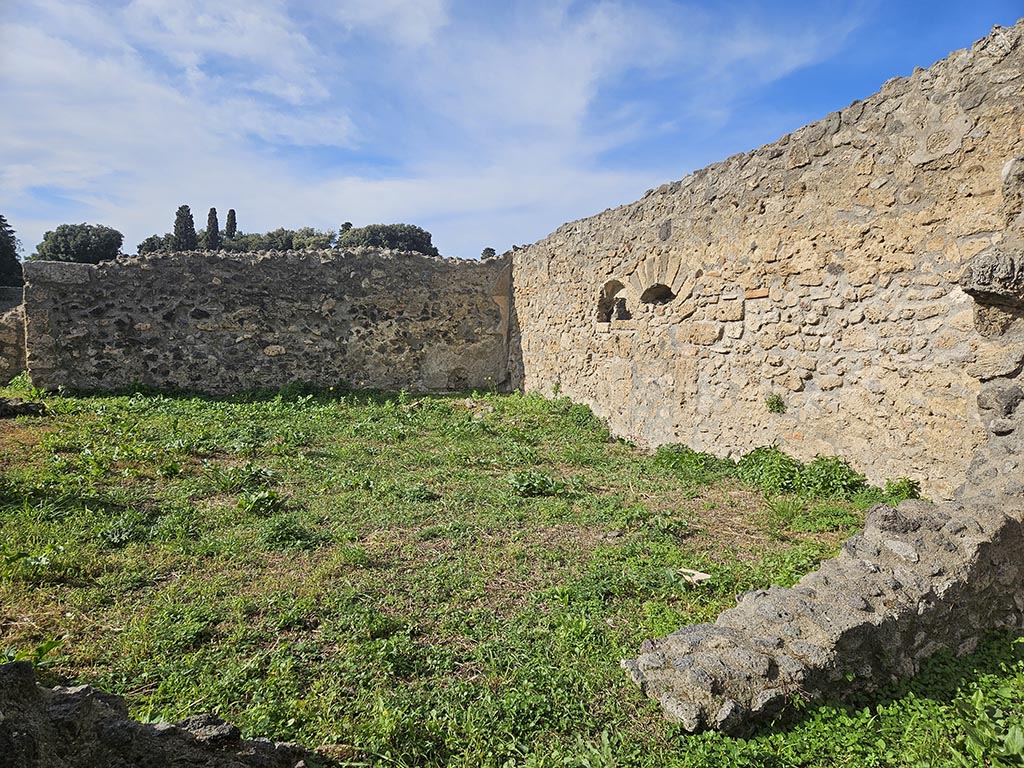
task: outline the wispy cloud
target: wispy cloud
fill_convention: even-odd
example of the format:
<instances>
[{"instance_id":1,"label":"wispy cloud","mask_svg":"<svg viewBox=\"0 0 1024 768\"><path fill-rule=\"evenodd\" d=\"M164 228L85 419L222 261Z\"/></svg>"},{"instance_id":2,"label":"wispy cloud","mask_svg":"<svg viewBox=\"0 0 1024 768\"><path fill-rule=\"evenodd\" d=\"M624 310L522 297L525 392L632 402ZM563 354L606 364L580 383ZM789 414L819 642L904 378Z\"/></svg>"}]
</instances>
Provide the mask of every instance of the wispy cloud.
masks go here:
<instances>
[{"instance_id":1,"label":"wispy cloud","mask_svg":"<svg viewBox=\"0 0 1024 768\"><path fill-rule=\"evenodd\" d=\"M242 229L408 220L430 228L443 251L472 256L487 244L499 248L540 237L563 221L635 198L649 186L684 174L685 140L694 119L729 121L746 93L833 55L862 20L856 14L835 18L824 4L816 12L768 15L755 4L743 8L649 0L474 2L451 0L226 0L213 4L196 0L138 0L112 5L74 0L28 0L15 9L0 9L0 84L7 106L0 116L0 205L30 247L61 221L101 221L125 231L127 249L152 232L168 230L176 206L186 201L200 214L209 206L237 208Z\"/></svg>"}]
</instances>

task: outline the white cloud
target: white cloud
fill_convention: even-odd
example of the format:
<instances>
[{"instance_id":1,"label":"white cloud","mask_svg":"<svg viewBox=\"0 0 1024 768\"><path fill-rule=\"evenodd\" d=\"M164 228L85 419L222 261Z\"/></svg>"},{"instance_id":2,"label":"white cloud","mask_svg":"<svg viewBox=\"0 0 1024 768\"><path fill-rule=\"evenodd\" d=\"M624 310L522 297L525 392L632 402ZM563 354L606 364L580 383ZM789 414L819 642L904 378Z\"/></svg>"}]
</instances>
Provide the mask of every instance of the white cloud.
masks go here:
<instances>
[{"instance_id":1,"label":"white cloud","mask_svg":"<svg viewBox=\"0 0 1024 768\"><path fill-rule=\"evenodd\" d=\"M470 13L453 11L445 0L350 0L292 3L276 0L133 0L120 7L68 0L31 0L15 13L0 15L0 84L7 106L0 116L0 203L30 250L45 231L64 221L88 219L120 228L130 251L147 234L169 230L176 206L189 202L199 224L207 207L236 208L242 230L404 220L428 226L443 251L469 256L542 236L566 220L635 198L646 188L689 171L666 157L661 168L605 170L599 155L642 136L679 129L665 117L664 101L727 112L745 80L772 79L827 54L832 29L812 22L784 31L762 28L658 0L645 3L529 0ZM660 78L659 93L639 87L652 78ZM709 87L704 72L717 72L718 82Z\"/></svg>"},{"instance_id":2,"label":"white cloud","mask_svg":"<svg viewBox=\"0 0 1024 768\"><path fill-rule=\"evenodd\" d=\"M333 9L332 16L342 25L350 31L368 30L403 45L415 47L422 46L435 42L438 33L448 22L447 2L443 0L337 0L325 6Z\"/></svg>"}]
</instances>

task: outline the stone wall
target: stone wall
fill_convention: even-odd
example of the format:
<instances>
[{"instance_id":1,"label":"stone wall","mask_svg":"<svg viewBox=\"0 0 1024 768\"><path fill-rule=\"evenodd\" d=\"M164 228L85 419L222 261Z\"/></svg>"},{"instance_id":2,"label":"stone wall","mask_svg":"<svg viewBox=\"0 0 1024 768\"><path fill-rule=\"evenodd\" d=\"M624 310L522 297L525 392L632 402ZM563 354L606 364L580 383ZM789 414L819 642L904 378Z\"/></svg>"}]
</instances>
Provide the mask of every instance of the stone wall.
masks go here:
<instances>
[{"instance_id":1,"label":"stone wall","mask_svg":"<svg viewBox=\"0 0 1024 768\"><path fill-rule=\"evenodd\" d=\"M941 649L961 654L974 650L981 639L996 629L1024 630L1024 572L1019 555L1024 547L1024 505L1006 498L972 504L904 502L897 508L880 505L868 513L864 531L845 542L841 555L805 577L792 590L775 587L742 595L736 607L721 614L714 623L684 627L664 638L644 641L640 656L622 664L645 693L659 701L667 717L692 731L714 728L740 734L790 709L798 697L807 703L841 699L852 691L873 691L916 673L924 661Z\"/></svg>"},{"instance_id":2,"label":"stone wall","mask_svg":"<svg viewBox=\"0 0 1024 768\"><path fill-rule=\"evenodd\" d=\"M22 288L0 287L0 386L4 385L16 375L24 371L26 366L24 312L22 306Z\"/></svg>"},{"instance_id":3,"label":"stone wall","mask_svg":"<svg viewBox=\"0 0 1024 768\"><path fill-rule=\"evenodd\" d=\"M556 391L590 405L617 433L648 445L675 441L718 454L739 454L759 445L774 444L805 460L819 453L844 455L874 482L903 475L918 478L930 496L948 499L986 433L975 403L982 379L1007 360L975 327L973 303L957 283L970 259L1006 238L1008 199L1001 170L1024 149L1024 27L1019 23L904 79L889 80L879 92L754 152L735 156L651 192L635 203L566 225L544 240L513 254L515 382L527 390ZM765 399L777 394L786 412L769 412Z\"/></svg>"},{"instance_id":4,"label":"stone wall","mask_svg":"<svg viewBox=\"0 0 1024 768\"><path fill-rule=\"evenodd\" d=\"M346 252L300 252L242 255L187 253L120 259L95 265L32 261L25 265L28 368L33 383L41 388L104 391L138 385L219 393L305 382L320 386L344 384L361 388L440 390L498 386L505 379L509 289L507 260L497 259L476 262L366 249Z\"/></svg>"}]
</instances>

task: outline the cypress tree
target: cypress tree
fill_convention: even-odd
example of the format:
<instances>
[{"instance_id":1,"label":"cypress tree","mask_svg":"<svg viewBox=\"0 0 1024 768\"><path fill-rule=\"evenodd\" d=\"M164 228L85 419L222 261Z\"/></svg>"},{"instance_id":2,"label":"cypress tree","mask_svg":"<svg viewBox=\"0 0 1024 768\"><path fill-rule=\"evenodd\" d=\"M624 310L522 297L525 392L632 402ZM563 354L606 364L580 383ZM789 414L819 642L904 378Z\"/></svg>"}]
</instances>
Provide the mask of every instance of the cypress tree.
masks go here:
<instances>
[{"instance_id":1,"label":"cypress tree","mask_svg":"<svg viewBox=\"0 0 1024 768\"><path fill-rule=\"evenodd\" d=\"M213 251L219 250L221 243L218 220L216 208L212 207L209 209L206 231L206 249Z\"/></svg>"},{"instance_id":2,"label":"cypress tree","mask_svg":"<svg viewBox=\"0 0 1024 768\"><path fill-rule=\"evenodd\" d=\"M198 246L198 240L191 211L188 205L182 205L177 210L173 229L174 247L176 251L189 251L196 250Z\"/></svg>"},{"instance_id":3,"label":"cypress tree","mask_svg":"<svg viewBox=\"0 0 1024 768\"><path fill-rule=\"evenodd\" d=\"M4 216L0 214L0 286L19 286L23 285L22 268L17 253L19 244L13 229Z\"/></svg>"},{"instance_id":4,"label":"cypress tree","mask_svg":"<svg viewBox=\"0 0 1024 768\"><path fill-rule=\"evenodd\" d=\"M235 209L229 209L226 220L225 236L228 238L234 238L237 231L236 218Z\"/></svg>"}]
</instances>

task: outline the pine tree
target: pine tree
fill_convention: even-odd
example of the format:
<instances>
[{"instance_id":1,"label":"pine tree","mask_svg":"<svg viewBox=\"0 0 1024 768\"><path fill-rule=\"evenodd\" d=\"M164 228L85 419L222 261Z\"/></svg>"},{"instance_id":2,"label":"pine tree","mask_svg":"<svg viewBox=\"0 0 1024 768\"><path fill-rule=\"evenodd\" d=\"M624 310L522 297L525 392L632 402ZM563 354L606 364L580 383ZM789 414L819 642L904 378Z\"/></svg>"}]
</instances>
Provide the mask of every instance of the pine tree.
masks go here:
<instances>
[{"instance_id":1,"label":"pine tree","mask_svg":"<svg viewBox=\"0 0 1024 768\"><path fill-rule=\"evenodd\" d=\"M206 230L206 239L205 246L207 250L215 251L220 249L221 241L217 213L216 208L211 207L209 211Z\"/></svg>"},{"instance_id":2,"label":"pine tree","mask_svg":"<svg viewBox=\"0 0 1024 768\"><path fill-rule=\"evenodd\" d=\"M4 216L0 214L0 286L19 286L23 285L22 268L17 255L19 244L13 229L9 224Z\"/></svg>"},{"instance_id":3,"label":"pine tree","mask_svg":"<svg viewBox=\"0 0 1024 768\"><path fill-rule=\"evenodd\" d=\"M192 251L198 249L198 240L195 228L192 214L188 205L182 205L177 210L175 219L173 232L174 240L174 248L178 251Z\"/></svg>"},{"instance_id":4,"label":"pine tree","mask_svg":"<svg viewBox=\"0 0 1024 768\"><path fill-rule=\"evenodd\" d=\"M234 238L237 232L236 218L235 209L229 209L226 220L225 237L229 238Z\"/></svg>"}]
</instances>

